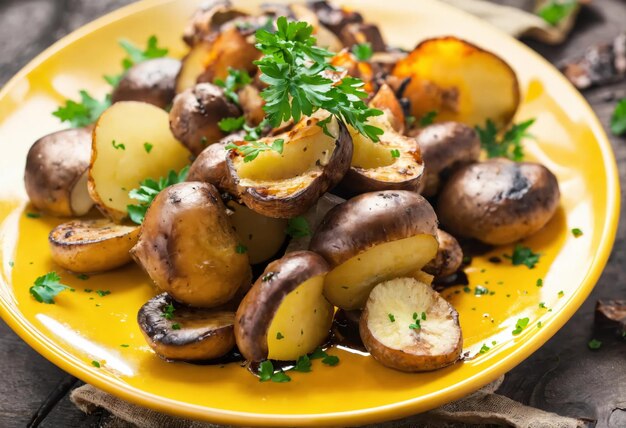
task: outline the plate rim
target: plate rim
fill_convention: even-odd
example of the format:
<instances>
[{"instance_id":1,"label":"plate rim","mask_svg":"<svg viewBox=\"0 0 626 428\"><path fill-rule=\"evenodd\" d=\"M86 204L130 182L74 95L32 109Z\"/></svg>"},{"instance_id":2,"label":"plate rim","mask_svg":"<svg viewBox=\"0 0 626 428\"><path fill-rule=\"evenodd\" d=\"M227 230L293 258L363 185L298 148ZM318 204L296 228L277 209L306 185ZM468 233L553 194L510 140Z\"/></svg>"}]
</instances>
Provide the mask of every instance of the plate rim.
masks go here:
<instances>
[{"instance_id":1,"label":"plate rim","mask_svg":"<svg viewBox=\"0 0 626 428\"><path fill-rule=\"evenodd\" d=\"M435 0L429 0L441 7L449 9L498 33L547 68L553 69L555 77L567 85L578 103L590 120L589 127L597 140L606 172L607 194L607 211L605 227L601 232L598 249L587 273L565 307L539 332L524 342L510 354L493 364L488 371L482 371L434 393L385 405L350 411L289 415L253 413L219 409L174 400L141 390L111 377L101 375L83 366L79 360L58 347L45 335L26 320L16 307L9 305L0 295L0 316L19 337L45 358L63 370L94 386L133 404L180 417L216 423L261 426L315 426L332 423L363 424L401 418L429 410L462 397L493 381L525 360L563 327L580 307L595 287L612 251L618 227L621 201L619 175L614 153L609 139L599 119L585 98L551 63L527 46L485 21L445 3ZM124 17L177 0L141 0L110 12L80 27L57 41L37 55L15 74L0 90L0 99L6 97L17 84L45 60L79 39ZM427 404L420 402L429 397Z\"/></svg>"}]
</instances>

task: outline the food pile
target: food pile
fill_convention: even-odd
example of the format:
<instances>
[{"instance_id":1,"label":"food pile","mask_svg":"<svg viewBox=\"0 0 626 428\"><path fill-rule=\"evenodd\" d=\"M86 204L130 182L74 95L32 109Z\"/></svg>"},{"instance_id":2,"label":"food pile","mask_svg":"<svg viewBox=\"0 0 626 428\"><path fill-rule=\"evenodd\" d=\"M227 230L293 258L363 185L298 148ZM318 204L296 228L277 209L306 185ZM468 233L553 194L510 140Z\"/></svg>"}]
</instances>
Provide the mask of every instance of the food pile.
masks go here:
<instances>
[{"instance_id":1,"label":"food pile","mask_svg":"<svg viewBox=\"0 0 626 428\"><path fill-rule=\"evenodd\" d=\"M515 73L502 59L467 42L451 37L424 40L410 53L387 45L376 25L366 22L358 12L320 1L266 6L252 15L222 0L196 11L183 35L190 52L180 61L167 57L154 36L145 51L125 43L124 73L106 78L114 88L109 99L101 103L83 91L81 104L71 101L53 114L75 127L39 138L28 154L24 183L33 206L47 214L74 218L50 231L51 256L58 266L76 273L101 273L134 261L144 270L160 293L140 308L137 321L149 345L165 360L220 361L235 354L252 363L261 380L285 381L284 367L304 367L310 358L321 357L331 366L339 361L325 352L337 337L333 320L340 317L375 360L388 367L409 372L435 370L460 361L463 340L457 311L433 289L432 282L456 274L464 257L458 240L474 239L490 245L512 244L539 231L554 216L560 197L556 177L541 164L524 162L521 142L533 121L511 124L521 98Z\"/></svg>"}]
</instances>

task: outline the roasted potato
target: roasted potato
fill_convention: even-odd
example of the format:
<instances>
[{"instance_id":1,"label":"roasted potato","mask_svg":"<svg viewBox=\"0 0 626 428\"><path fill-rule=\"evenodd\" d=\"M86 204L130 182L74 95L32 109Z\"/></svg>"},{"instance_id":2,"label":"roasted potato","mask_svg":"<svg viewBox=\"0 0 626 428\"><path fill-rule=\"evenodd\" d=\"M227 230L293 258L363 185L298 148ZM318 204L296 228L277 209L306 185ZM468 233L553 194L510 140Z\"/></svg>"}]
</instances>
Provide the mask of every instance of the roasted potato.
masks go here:
<instances>
[{"instance_id":1,"label":"roasted potato","mask_svg":"<svg viewBox=\"0 0 626 428\"><path fill-rule=\"evenodd\" d=\"M188 361L213 359L222 357L235 347L235 340L233 328L235 314L231 311L220 309L193 308L180 304L170 297L166 292L151 299L139 309L137 320L140 328L148 344L158 355L169 360L184 360Z\"/></svg>"},{"instance_id":2,"label":"roasted potato","mask_svg":"<svg viewBox=\"0 0 626 428\"><path fill-rule=\"evenodd\" d=\"M58 216L80 216L86 214L93 205L93 201L90 197L87 188L87 180L88 170L91 153L91 129L85 128L78 128L60 131L45 136L36 141L30 149L27 156L24 178L25 188L32 205L43 212Z\"/></svg>"},{"instance_id":3,"label":"roasted potato","mask_svg":"<svg viewBox=\"0 0 626 428\"><path fill-rule=\"evenodd\" d=\"M129 191L139 186L140 182L147 178L157 179L172 170L179 170L189 162L190 153L176 141L169 130L167 112L147 103L124 101L112 105L101 116L94 127L88 187L89 193L101 211L108 217L118 222L127 217L127 206L136 202L129 197Z\"/></svg>"},{"instance_id":4,"label":"roasted potato","mask_svg":"<svg viewBox=\"0 0 626 428\"><path fill-rule=\"evenodd\" d=\"M528 162L518 163L500 158L466 166L456 172L445 185L439 196L437 207L439 218L444 228L455 236L477 239L488 244L497 245L510 244L533 234L542 228L553 216L559 204L560 194L556 177L543 165Z\"/></svg>"},{"instance_id":5,"label":"roasted potato","mask_svg":"<svg viewBox=\"0 0 626 428\"><path fill-rule=\"evenodd\" d=\"M231 2L227 0L212 0L201 5L195 12L188 23L183 32L183 39L189 46L193 46L199 42L212 40L220 30L223 25L235 19L247 16L244 12L234 9Z\"/></svg>"},{"instance_id":6,"label":"roasted potato","mask_svg":"<svg viewBox=\"0 0 626 428\"><path fill-rule=\"evenodd\" d=\"M461 247L458 242L453 236L438 228L437 233L437 238L439 245L437 253L434 259L430 261L427 265L423 267L423 271L437 278L445 277L454 274L461 266L463 262L463 252ZM430 282L422 280L421 282L424 282L430 284Z\"/></svg>"},{"instance_id":7,"label":"roasted potato","mask_svg":"<svg viewBox=\"0 0 626 428\"><path fill-rule=\"evenodd\" d=\"M262 122L265 117L265 112L263 108L266 102L261 98L259 89L252 85L247 85L240 89L237 93L240 105L247 124L253 126L257 126Z\"/></svg>"},{"instance_id":8,"label":"roasted potato","mask_svg":"<svg viewBox=\"0 0 626 428\"><path fill-rule=\"evenodd\" d=\"M139 227L134 225L118 225L107 219L99 219L95 220L74 220L56 227L49 233L49 240L51 255L54 262L60 266L73 272L88 273L107 271L122 266L132 260L129 251L136 244L139 233Z\"/></svg>"},{"instance_id":9,"label":"roasted potato","mask_svg":"<svg viewBox=\"0 0 626 428\"><path fill-rule=\"evenodd\" d=\"M359 322L360 336L366 348L375 359L385 366L407 372L418 372L434 370L453 364L459 359L462 349L462 335L456 310L428 285L411 278L398 278L379 284L373 289L368 298Z\"/></svg>"},{"instance_id":10,"label":"roasted potato","mask_svg":"<svg viewBox=\"0 0 626 428\"><path fill-rule=\"evenodd\" d=\"M445 122L428 126L416 132L416 139L421 151L425 166L420 193L426 197L432 197L438 192L443 182L457 169L467 164L475 162L479 159L481 150L479 138L474 129L466 125L456 122Z\"/></svg>"},{"instance_id":11,"label":"roasted potato","mask_svg":"<svg viewBox=\"0 0 626 428\"><path fill-rule=\"evenodd\" d=\"M334 137L330 137L324 133L322 128L317 125L325 114L317 114L313 117L305 118L290 131L275 137L261 138L259 142L271 146L276 139L284 140L282 154L272 150L261 151L254 160L246 162L243 155L236 150L231 150L227 159L230 179L237 188L237 194L249 208L268 217L289 218L303 214L328 190L335 186L343 177L348 169L352 155L352 140L345 125L333 117L328 126L328 130Z\"/></svg>"},{"instance_id":12,"label":"roasted potato","mask_svg":"<svg viewBox=\"0 0 626 428\"><path fill-rule=\"evenodd\" d=\"M324 297L322 293L324 276L328 270L328 264L318 255L307 251L292 252L269 264L262 275L254 284L239 306L235 320L235 334L237 346L244 357L250 361L261 361L266 359L285 360L295 360L300 356L311 352L328 337L333 316L333 307Z\"/></svg>"},{"instance_id":13,"label":"roasted potato","mask_svg":"<svg viewBox=\"0 0 626 428\"><path fill-rule=\"evenodd\" d=\"M383 84L373 97L369 103L369 106L386 112L388 120L393 130L403 135L405 131L405 116L403 108L393 90L387 84Z\"/></svg>"},{"instance_id":14,"label":"roasted potato","mask_svg":"<svg viewBox=\"0 0 626 428\"><path fill-rule=\"evenodd\" d=\"M145 270L158 288L166 292L179 302L195 307L216 307L230 301L239 289L251 282L251 272L248 255L242 247L230 221L227 216L225 207L216 188L208 183L186 182L169 186L157 195L147 212L142 227L139 241L131 251L132 256Z\"/></svg>"},{"instance_id":15,"label":"roasted potato","mask_svg":"<svg viewBox=\"0 0 626 428\"><path fill-rule=\"evenodd\" d=\"M334 305L346 310L359 309L364 306L370 291L377 283L405 275L420 269L436 256L438 245L436 237L437 219L434 210L426 200L415 192L405 191L383 191L360 195L330 210L313 236L309 249L325 258L331 268L324 282L324 295Z\"/></svg>"},{"instance_id":16,"label":"roasted potato","mask_svg":"<svg viewBox=\"0 0 626 428\"><path fill-rule=\"evenodd\" d=\"M136 64L126 72L112 93L111 98L113 103L120 101L138 101L152 104L160 108L164 109L170 105L175 95L175 81L181 67L181 61L170 58L158 58L149 60Z\"/></svg>"},{"instance_id":17,"label":"roasted potato","mask_svg":"<svg viewBox=\"0 0 626 428\"><path fill-rule=\"evenodd\" d=\"M429 112L437 111L436 121L452 121L461 122L471 126L483 125L487 119L493 120L498 127L502 127L510 122L516 111L520 102L519 84L515 72L505 61L493 54L463 40L453 37L442 37L423 41L404 59L398 62L391 73L400 78L410 77L411 81L402 95L410 100L412 115L419 119Z\"/></svg>"},{"instance_id":18,"label":"roasted potato","mask_svg":"<svg viewBox=\"0 0 626 428\"><path fill-rule=\"evenodd\" d=\"M208 83L203 83L194 86L176 96L169 114L170 128L173 135L197 157L206 147L222 139L225 135L218 126L219 121L228 117L237 117L241 115L239 108L227 99L222 88Z\"/></svg>"}]
</instances>

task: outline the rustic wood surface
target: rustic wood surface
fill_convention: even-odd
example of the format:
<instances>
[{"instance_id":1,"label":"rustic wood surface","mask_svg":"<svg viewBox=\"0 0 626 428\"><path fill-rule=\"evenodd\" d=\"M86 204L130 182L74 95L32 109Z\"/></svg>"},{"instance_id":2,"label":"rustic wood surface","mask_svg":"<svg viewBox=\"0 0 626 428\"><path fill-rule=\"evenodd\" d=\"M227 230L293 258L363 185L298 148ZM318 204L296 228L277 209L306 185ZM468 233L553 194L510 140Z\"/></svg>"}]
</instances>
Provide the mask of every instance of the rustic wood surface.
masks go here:
<instances>
[{"instance_id":1,"label":"rustic wood surface","mask_svg":"<svg viewBox=\"0 0 626 428\"><path fill-rule=\"evenodd\" d=\"M499 392L512 398L539 408L565 415L586 418L590 426L605 427L626 427L626 343L608 332L593 328L593 311L596 299L626 298L626 210L623 210L617 240L608 264L595 290L577 314L545 345L532 356L508 374ZM103 425L109 416L101 412L86 416L69 402L68 391L81 383L43 358L22 341L0 320L0 426L5 428L31 426L56 427L94 427ZM53 42L78 27L109 11L131 2L130 0L0 0L0 84L4 83L29 60ZM580 53L586 46L611 39L626 28L626 2L622 0L594 0L591 6L584 8L570 38L560 47L549 47L530 41L525 41L557 66L563 59ZM615 85L586 91L585 95L602 121L607 126L617 98L626 96L626 81ZM611 137L619 167L623 197L626 187L626 139ZM604 345L599 351L590 351L586 343L592 338L602 339Z\"/></svg>"}]
</instances>

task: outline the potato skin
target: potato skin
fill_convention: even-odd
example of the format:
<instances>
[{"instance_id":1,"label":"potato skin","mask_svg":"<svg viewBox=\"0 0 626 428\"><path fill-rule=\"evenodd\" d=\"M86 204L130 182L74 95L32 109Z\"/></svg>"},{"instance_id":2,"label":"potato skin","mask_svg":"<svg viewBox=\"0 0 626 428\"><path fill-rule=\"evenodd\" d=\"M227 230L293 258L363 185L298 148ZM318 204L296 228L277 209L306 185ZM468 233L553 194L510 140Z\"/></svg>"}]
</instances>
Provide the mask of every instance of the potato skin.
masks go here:
<instances>
[{"instance_id":1,"label":"potato skin","mask_svg":"<svg viewBox=\"0 0 626 428\"><path fill-rule=\"evenodd\" d=\"M140 228L136 226L117 225L106 219L99 219L95 220L77 220L62 224L53 229L49 235L49 241L52 259L60 266L74 272L89 273L107 271L122 266L132 260L129 251L136 244L139 234Z\"/></svg>"},{"instance_id":2,"label":"potato skin","mask_svg":"<svg viewBox=\"0 0 626 428\"><path fill-rule=\"evenodd\" d=\"M416 140L420 148L425 167L421 193L426 197L435 196L445 179L456 170L464 165L478 161L480 154L480 142L477 134L474 129L464 124L456 122L445 122L427 126L416 133Z\"/></svg>"},{"instance_id":3,"label":"potato skin","mask_svg":"<svg viewBox=\"0 0 626 428\"><path fill-rule=\"evenodd\" d=\"M497 158L463 167L453 175L443 188L438 200L437 211L443 227L455 236L477 239L488 244L501 245L512 243L531 235L538 231L552 218L559 204L560 194L556 177L543 165L528 162L518 163L501 158Z\"/></svg>"},{"instance_id":4,"label":"potato skin","mask_svg":"<svg viewBox=\"0 0 626 428\"><path fill-rule=\"evenodd\" d=\"M111 96L113 103L120 101L139 101L149 103L164 109L171 103L175 95L175 81L181 67L181 61L170 58L158 58L145 61L135 65L126 72L117 86L114 90Z\"/></svg>"},{"instance_id":5,"label":"potato skin","mask_svg":"<svg viewBox=\"0 0 626 428\"><path fill-rule=\"evenodd\" d=\"M237 346L246 359L250 361L261 361L267 358L268 352L267 332L276 313L284 297L308 279L328 273L329 267L325 260L318 255L309 251L294 251L269 264L240 304L235 316L235 334Z\"/></svg>"},{"instance_id":6,"label":"potato skin","mask_svg":"<svg viewBox=\"0 0 626 428\"><path fill-rule=\"evenodd\" d=\"M238 154L231 150L227 158L229 176L231 181L238 189L237 194L249 208L268 217L283 218L291 218L303 214L316 203L322 195L340 182L350 167L353 150L352 139L344 122L338 121L338 134L335 144L335 148L328 164L324 167L323 172L305 187L298 190L286 197L278 197L268 193L264 187L244 187L239 185L239 180L233 160Z\"/></svg>"},{"instance_id":7,"label":"potato skin","mask_svg":"<svg viewBox=\"0 0 626 428\"><path fill-rule=\"evenodd\" d=\"M226 215L226 209L216 188L208 183L186 182L173 185L159 193L146 213L138 243L131 251L132 256L144 269L159 288L167 292L179 302L198 307L215 307L226 303L235 296L237 290L250 284L251 272L247 254L236 253L238 239Z\"/></svg>"},{"instance_id":8,"label":"potato skin","mask_svg":"<svg viewBox=\"0 0 626 428\"><path fill-rule=\"evenodd\" d=\"M389 190L363 194L349 200L331 209L323 220L312 239L309 250L321 255L334 268L356 255L379 244L422 234L429 234L435 236L437 228L437 218L433 209L426 199L414 192L398 190Z\"/></svg>"},{"instance_id":9,"label":"potato skin","mask_svg":"<svg viewBox=\"0 0 626 428\"><path fill-rule=\"evenodd\" d=\"M36 141L30 149L27 156L24 179L25 187L30 200L34 207L47 213L58 216L67 216L82 215L87 212L75 212L71 203L72 190L82 176L88 169L91 157L91 147L92 137L90 128L75 128L56 132L45 136ZM87 193L85 181L85 194Z\"/></svg>"},{"instance_id":10,"label":"potato skin","mask_svg":"<svg viewBox=\"0 0 626 428\"><path fill-rule=\"evenodd\" d=\"M222 88L209 83L201 83L176 95L170 113L170 127L173 135L195 155L199 155L207 146L221 140L225 135L219 128L218 123L221 119L240 116L241 112L237 106L226 99Z\"/></svg>"},{"instance_id":11,"label":"potato skin","mask_svg":"<svg viewBox=\"0 0 626 428\"><path fill-rule=\"evenodd\" d=\"M463 252L458 242L453 236L438 228L437 233L437 239L439 243L439 246L436 257L423 268L422 270L436 278L445 277L453 274L459 269L463 262Z\"/></svg>"}]
</instances>

